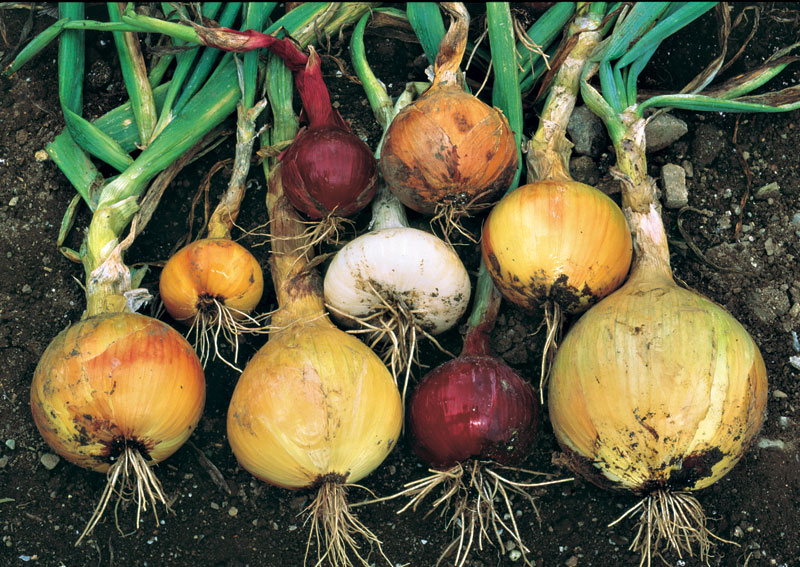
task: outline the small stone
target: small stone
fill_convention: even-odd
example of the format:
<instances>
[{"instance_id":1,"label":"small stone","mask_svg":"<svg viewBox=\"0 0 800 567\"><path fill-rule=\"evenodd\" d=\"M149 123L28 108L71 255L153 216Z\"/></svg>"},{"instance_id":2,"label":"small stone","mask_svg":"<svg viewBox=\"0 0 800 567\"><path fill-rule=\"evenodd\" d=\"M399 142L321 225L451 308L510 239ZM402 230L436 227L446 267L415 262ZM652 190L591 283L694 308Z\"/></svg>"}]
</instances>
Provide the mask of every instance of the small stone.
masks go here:
<instances>
[{"instance_id":1,"label":"small stone","mask_svg":"<svg viewBox=\"0 0 800 567\"><path fill-rule=\"evenodd\" d=\"M761 449L773 449L784 450L785 448L785 442L779 439L774 440L762 437L758 442L758 447Z\"/></svg>"},{"instance_id":2,"label":"small stone","mask_svg":"<svg viewBox=\"0 0 800 567\"><path fill-rule=\"evenodd\" d=\"M0 457L0 469L4 468L8 463L10 458L8 455L3 455L5 456Z\"/></svg>"},{"instance_id":3,"label":"small stone","mask_svg":"<svg viewBox=\"0 0 800 567\"><path fill-rule=\"evenodd\" d=\"M235 517L238 513L238 508L234 506L231 506L228 510L228 515L232 517Z\"/></svg>"},{"instance_id":4,"label":"small stone","mask_svg":"<svg viewBox=\"0 0 800 567\"><path fill-rule=\"evenodd\" d=\"M784 392L780 390L777 389L772 392L773 399L787 399L788 395Z\"/></svg>"},{"instance_id":5,"label":"small stone","mask_svg":"<svg viewBox=\"0 0 800 567\"><path fill-rule=\"evenodd\" d=\"M778 287L765 287L753 290L750 295L749 307L752 313L762 322L766 324L773 324L778 318L787 314L791 307L789 295Z\"/></svg>"},{"instance_id":6,"label":"small stone","mask_svg":"<svg viewBox=\"0 0 800 567\"><path fill-rule=\"evenodd\" d=\"M768 238L765 242L764 245L765 251L768 256L773 256L776 250L776 246L772 238Z\"/></svg>"},{"instance_id":7,"label":"small stone","mask_svg":"<svg viewBox=\"0 0 800 567\"><path fill-rule=\"evenodd\" d=\"M568 567L575 567L577 566L579 561L577 556L573 555L565 561L565 566Z\"/></svg>"},{"instance_id":8,"label":"small stone","mask_svg":"<svg viewBox=\"0 0 800 567\"><path fill-rule=\"evenodd\" d=\"M733 533L734 537L740 538L743 537L744 533L741 527L737 525L736 527L735 525L734 531Z\"/></svg>"},{"instance_id":9,"label":"small stone","mask_svg":"<svg viewBox=\"0 0 800 567\"><path fill-rule=\"evenodd\" d=\"M24 284L21 291L23 295L24 294L28 294L32 293L32 287L28 284Z\"/></svg>"},{"instance_id":10,"label":"small stone","mask_svg":"<svg viewBox=\"0 0 800 567\"><path fill-rule=\"evenodd\" d=\"M691 162L687 160L682 160L681 165L685 171L686 176L687 178L691 178L695 175L694 174L693 166ZM727 190L730 191L730 189Z\"/></svg>"},{"instance_id":11,"label":"small stone","mask_svg":"<svg viewBox=\"0 0 800 567\"><path fill-rule=\"evenodd\" d=\"M211 508L215 510L219 510L220 508L219 504L218 504L215 502L211 502L210 505Z\"/></svg>"},{"instance_id":12,"label":"small stone","mask_svg":"<svg viewBox=\"0 0 800 567\"><path fill-rule=\"evenodd\" d=\"M6 440L5 444L10 450L14 450L16 445L15 440L13 439L10 439Z\"/></svg>"},{"instance_id":13,"label":"small stone","mask_svg":"<svg viewBox=\"0 0 800 567\"><path fill-rule=\"evenodd\" d=\"M567 130L570 139L574 144L573 150L575 154L596 157L598 157L606 145L606 130L601 119L584 105L575 108L568 122Z\"/></svg>"},{"instance_id":14,"label":"small stone","mask_svg":"<svg viewBox=\"0 0 800 567\"><path fill-rule=\"evenodd\" d=\"M39 162L43 162L48 160L49 156L45 150L39 150L35 152L34 156L36 161Z\"/></svg>"},{"instance_id":15,"label":"small stone","mask_svg":"<svg viewBox=\"0 0 800 567\"><path fill-rule=\"evenodd\" d=\"M60 461L60 456L50 453L45 453L40 457L40 461L44 467L48 470L53 470Z\"/></svg>"},{"instance_id":16,"label":"small stone","mask_svg":"<svg viewBox=\"0 0 800 567\"><path fill-rule=\"evenodd\" d=\"M686 183L686 172L681 166L673 164L666 164L662 167L661 174L664 191L664 206L673 210L688 205L688 191Z\"/></svg>"},{"instance_id":17,"label":"small stone","mask_svg":"<svg viewBox=\"0 0 800 567\"><path fill-rule=\"evenodd\" d=\"M17 196L13 196L9 201L8 205L11 207L13 207L17 205L19 200L19 197Z\"/></svg>"},{"instance_id":18,"label":"small stone","mask_svg":"<svg viewBox=\"0 0 800 567\"><path fill-rule=\"evenodd\" d=\"M780 191L780 187L777 182L773 182L768 184L761 187L755 192L754 197L757 200L765 200L771 197L778 197L781 195Z\"/></svg>"},{"instance_id":19,"label":"small stone","mask_svg":"<svg viewBox=\"0 0 800 567\"><path fill-rule=\"evenodd\" d=\"M514 549L508 552L508 557L510 561L515 562L519 560L521 558L522 554L519 549Z\"/></svg>"},{"instance_id":20,"label":"small stone","mask_svg":"<svg viewBox=\"0 0 800 567\"><path fill-rule=\"evenodd\" d=\"M645 127L646 145L646 153L659 151L668 147L689 131L686 122L666 113L661 113L647 123Z\"/></svg>"},{"instance_id":21,"label":"small stone","mask_svg":"<svg viewBox=\"0 0 800 567\"><path fill-rule=\"evenodd\" d=\"M704 167L711 165L727 145L724 132L720 129L710 124L701 124L697 128L692 146L692 155L695 164Z\"/></svg>"}]
</instances>

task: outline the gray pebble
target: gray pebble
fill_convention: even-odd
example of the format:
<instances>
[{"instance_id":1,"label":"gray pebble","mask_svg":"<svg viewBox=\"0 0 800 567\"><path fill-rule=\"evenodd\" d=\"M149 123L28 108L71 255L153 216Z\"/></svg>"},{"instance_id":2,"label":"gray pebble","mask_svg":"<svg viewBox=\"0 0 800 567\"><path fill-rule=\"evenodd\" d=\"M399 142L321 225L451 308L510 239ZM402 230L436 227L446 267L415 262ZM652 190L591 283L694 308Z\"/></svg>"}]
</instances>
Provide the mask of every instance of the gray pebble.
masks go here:
<instances>
[{"instance_id":1,"label":"gray pebble","mask_svg":"<svg viewBox=\"0 0 800 567\"><path fill-rule=\"evenodd\" d=\"M659 151L668 147L681 137L688 132L688 127L685 122L667 113L662 113L657 116L648 122L645 128L646 144L646 152L652 152Z\"/></svg>"},{"instance_id":2,"label":"gray pebble","mask_svg":"<svg viewBox=\"0 0 800 567\"><path fill-rule=\"evenodd\" d=\"M665 164L661 170L661 175L664 191L664 207L674 209L680 208L688 204L688 191L686 183L686 172L681 166L673 164Z\"/></svg>"},{"instance_id":3,"label":"gray pebble","mask_svg":"<svg viewBox=\"0 0 800 567\"><path fill-rule=\"evenodd\" d=\"M40 457L40 461L43 466L48 470L52 470L56 467L60 460L59 456L52 453L45 453Z\"/></svg>"}]
</instances>

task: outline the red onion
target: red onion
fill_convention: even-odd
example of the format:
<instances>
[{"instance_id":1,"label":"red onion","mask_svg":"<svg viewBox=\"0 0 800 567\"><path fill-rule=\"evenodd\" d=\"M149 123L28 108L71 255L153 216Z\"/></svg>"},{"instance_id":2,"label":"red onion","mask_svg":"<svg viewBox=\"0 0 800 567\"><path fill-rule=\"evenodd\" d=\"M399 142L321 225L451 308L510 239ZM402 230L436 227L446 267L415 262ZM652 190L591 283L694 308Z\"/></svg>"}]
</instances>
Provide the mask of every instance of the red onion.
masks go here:
<instances>
[{"instance_id":1,"label":"red onion","mask_svg":"<svg viewBox=\"0 0 800 567\"><path fill-rule=\"evenodd\" d=\"M281 39L252 30L240 32L226 28L204 28L197 26L197 30L203 44L228 51L240 52L265 47L280 57L295 74L295 81L303 106L303 113L308 121L308 126L299 132L289 148L280 155L283 188L286 196L294 207L312 219L321 219L333 213L338 216L351 216L365 207L376 193L377 163L368 145L354 135L347 124L332 106L329 93L323 79L319 57L311 46L307 57L288 37Z\"/></svg>"},{"instance_id":2,"label":"red onion","mask_svg":"<svg viewBox=\"0 0 800 567\"><path fill-rule=\"evenodd\" d=\"M467 336L463 350L459 357L436 368L423 378L412 397L409 408L409 423L413 438L413 447L419 457L438 469L445 469L472 458L483 460L491 459L503 465L516 464L526 457L531 447L538 422L538 404L533 387L490 351L487 334L476 329Z\"/></svg>"}]
</instances>

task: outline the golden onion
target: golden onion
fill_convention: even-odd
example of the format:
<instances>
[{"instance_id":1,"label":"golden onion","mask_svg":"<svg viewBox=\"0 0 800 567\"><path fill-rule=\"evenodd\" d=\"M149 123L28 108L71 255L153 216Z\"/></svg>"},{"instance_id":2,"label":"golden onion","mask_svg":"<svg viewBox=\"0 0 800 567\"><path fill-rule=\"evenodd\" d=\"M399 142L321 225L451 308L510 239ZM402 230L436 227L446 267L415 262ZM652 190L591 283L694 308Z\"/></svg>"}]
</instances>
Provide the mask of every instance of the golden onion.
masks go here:
<instances>
[{"instance_id":1,"label":"golden onion","mask_svg":"<svg viewBox=\"0 0 800 567\"><path fill-rule=\"evenodd\" d=\"M191 324L190 334L195 335L199 353L203 362L207 359L210 339L214 341L215 352L219 356L215 329L221 329L226 339L235 346L237 332L251 330L245 323L256 321L250 315L263 295L263 273L258 261L246 248L228 238L205 238L193 242L182 248L170 258L162 271L159 282L160 296L168 313L176 320Z\"/></svg>"},{"instance_id":2,"label":"golden onion","mask_svg":"<svg viewBox=\"0 0 800 567\"><path fill-rule=\"evenodd\" d=\"M743 326L722 307L694 291L678 287L671 274L667 240L655 196L655 182L646 175L644 119L636 119L615 145L620 169L614 172L623 185L623 209L634 238L636 253L629 278L623 286L588 310L568 333L558 349L550 374L549 413L554 431L571 469L599 486L632 492L643 498L617 521L638 511L639 527L630 549L641 551L643 564L664 545L692 554L693 543L699 546L700 559L706 559L713 535L707 528L705 514L692 492L711 485L731 470L755 438L763 422L767 396L766 368L758 348Z\"/></svg>"},{"instance_id":3,"label":"golden onion","mask_svg":"<svg viewBox=\"0 0 800 567\"><path fill-rule=\"evenodd\" d=\"M350 512L345 498L346 488L366 476L384 460L396 443L401 430L403 411L400 395L391 374L377 355L361 341L335 327L325 313L320 277L309 265L308 235L282 190L279 165L270 179L268 199L272 240L271 270L279 307L272 317L270 339L248 363L237 383L228 410L228 440L239 463L253 475L276 486L291 489L315 488L318 494L309 509L312 526L310 539L316 534L320 546L318 553L335 565L349 565L348 548L360 558L353 536L357 532L380 547L380 541Z\"/></svg>"},{"instance_id":4,"label":"golden onion","mask_svg":"<svg viewBox=\"0 0 800 567\"><path fill-rule=\"evenodd\" d=\"M482 243L482 256L495 284L506 299L524 308L535 309L548 300L557 303L564 312L574 313L584 311L587 307L617 288L624 280L630 265L632 250L630 231L621 210L609 197L592 187L576 181L548 179L522 186L505 196L493 208L484 225Z\"/></svg>"},{"instance_id":5,"label":"golden onion","mask_svg":"<svg viewBox=\"0 0 800 567\"><path fill-rule=\"evenodd\" d=\"M458 71L465 49L469 24L469 15L462 3L441 3L452 16L450 28L440 44L433 84L428 90L396 116L387 131L380 158L381 173L392 191L408 207L421 213L449 215L468 212L477 204L490 200L496 193L508 189L516 172L518 160L514 135L505 116L498 110L487 105L461 88Z\"/></svg>"},{"instance_id":6,"label":"golden onion","mask_svg":"<svg viewBox=\"0 0 800 567\"><path fill-rule=\"evenodd\" d=\"M111 313L87 318L62 331L47 347L35 370L31 388L31 408L35 424L47 443L63 458L84 468L107 474L109 482L94 514L81 538L92 530L113 493L117 490L123 499L133 496L140 509L145 509L148 503L140 489L146 487L155 513L155 496L166 504L160 484L149 468L169 457L187 440L199 421L205 400L205 382L202 367L193 349L179 333L161 321L134 313Z\"/></svg>"}]
</instances>

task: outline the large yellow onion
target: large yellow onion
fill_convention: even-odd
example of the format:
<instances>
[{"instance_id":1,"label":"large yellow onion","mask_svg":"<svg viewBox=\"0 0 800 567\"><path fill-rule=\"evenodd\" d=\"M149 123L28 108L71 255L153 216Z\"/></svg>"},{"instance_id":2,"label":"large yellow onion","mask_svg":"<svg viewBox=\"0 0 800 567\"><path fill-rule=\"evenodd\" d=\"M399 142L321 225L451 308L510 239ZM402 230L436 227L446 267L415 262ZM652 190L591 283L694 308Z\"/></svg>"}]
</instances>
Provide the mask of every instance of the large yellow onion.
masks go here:
<instances>
[{"instance_id":1,"label":"large yellow onion","mask_svg":"<svg viewBox=\"0 0 800 567\"><path fill-rule=\"evenodd\" d=\"M48 444L62 457L84 468L108 474L109 483L101 502L106 502L116 488L124 494L139 482L150 481L150 488L160 495L161 488L149 468L170 456L187 440L199 421L205 401L205 382L202 367L193 349L179 333L161 321L135 313L115 313L94 316L78 322L60 333L46 349L35 371L31 388L31 408L35 424ZM96 523L102 511L99 506L92 521ZM114 486L113 478L123 486ZM137 499L141 508L146 503ZM90 522L86 534L94 524Z\"/></svg>"},{"instance_id":2,"label":"large yellow onion","mask_svg":"<svg viewBox=\"0 0 800 567\"><path fill-rule=\"evenodd\" d=\"M547 179L519 187L501 199L491 211L484 226L482 241L482 257L494 282L505 298L524 308L535 309L548 300L557 304L563 311L573 313L584 311L590 305L619 287L627 275L632 255L632 244L630 231L622 211L609 197L592 187L576 181Z\"/></svg>"},{"instance_id":3,"label":"large yellow onion","mask_svg":"<svg viewBox=\"0 0 800 567\"><path fill-rule=\"evenodd\" d=\"M766 369L758 348L744 328L726 310L699 294L679 287L670 279L636 279L632 280L588 311L567 334L556 355L550 376L549 413L555 434L578 472L599 486L622 489L643 495L661 487L676 490L699 490L720 479L736 464L755 437L762 423L767 391Z\"/></svg>"},{"instance_id":4,"label":"large yellow onion","mask_svg":"<svg viewBox=\"0 0 800 567\"><path fill-rule=\"evenodd\" d=\"M458 70L466 44L469 15L462 3L441 3L452 16L450 29L440 44L433 85L418 99L398 114L387 131L380 158L381 173L392 191L409 208L427 214L439 213L448 208L458 212L467 212L476 204L487 201L498 192L508 189L516 171L518 160L514 135L504 114L463 90L458 79Z\"/></svg>"},{"instance_id":5,"label":"large yellow onion","mask_svg":"<svg viewBox=\"0 0 800 567\"><path fill-rule=\"evenodd\" d=\"M363 342L336 328L326 317L310 323L295 325L284 331L273 334L265 346L250 360L236 385L228 412L228 437L233 451L241 465L255 476L274 485L291 489L309 488L330 480L340 483L354 483L366 476L382 462L396 443L402 423L402 405L393 378L380 359Z\"/></svg>"}]
</instances>

